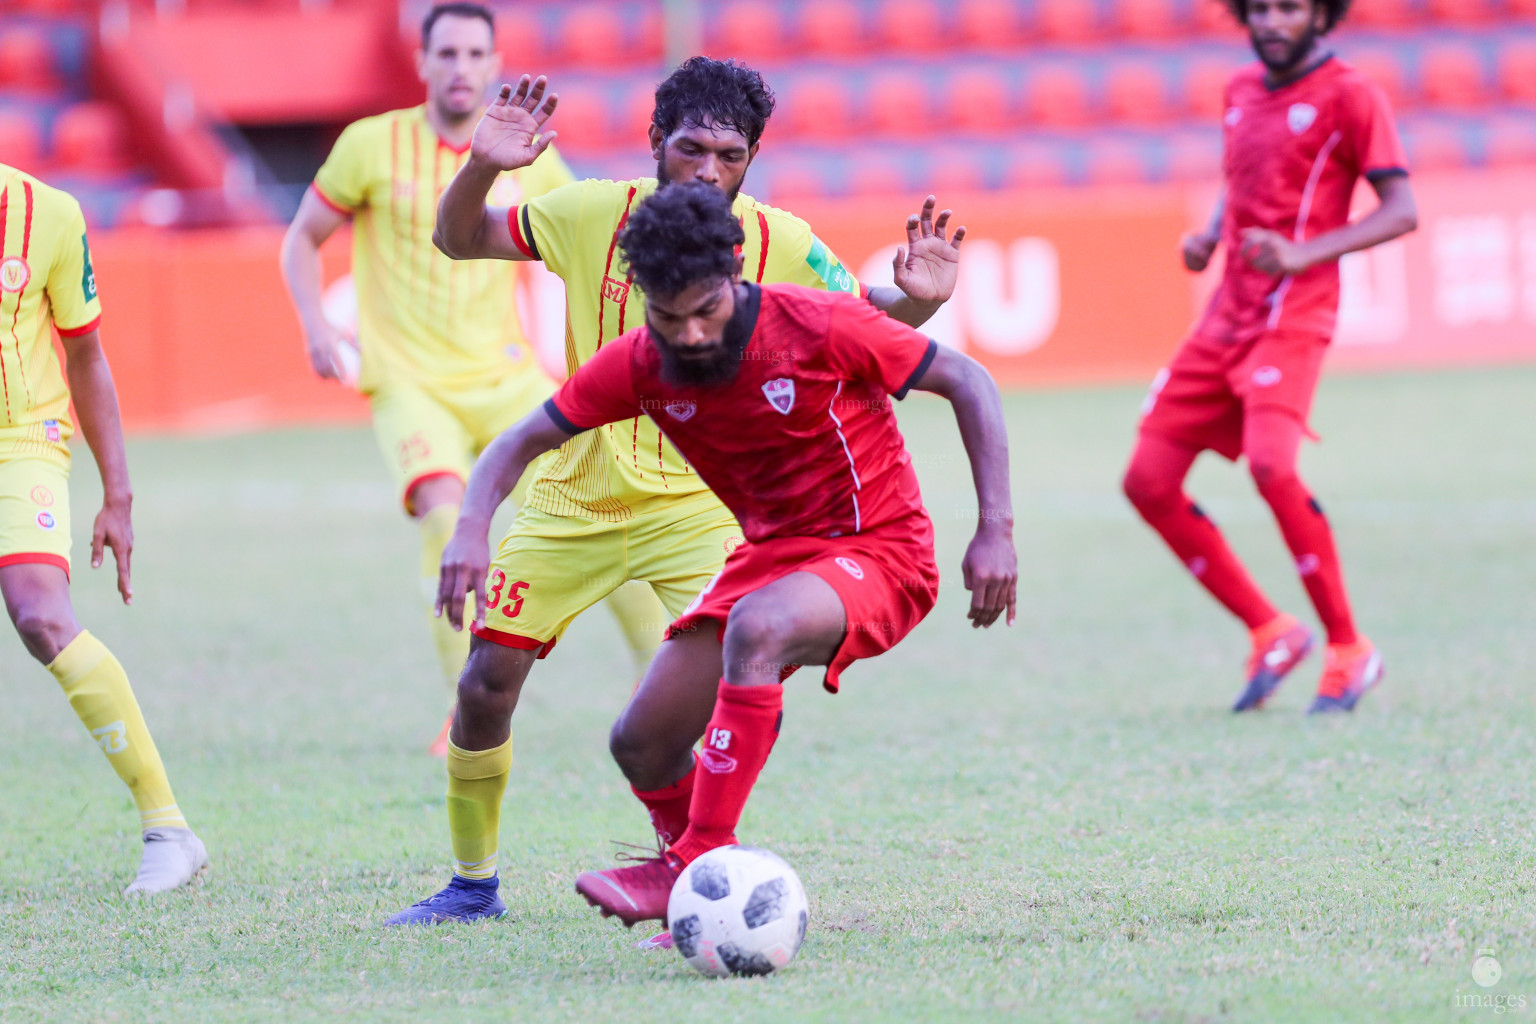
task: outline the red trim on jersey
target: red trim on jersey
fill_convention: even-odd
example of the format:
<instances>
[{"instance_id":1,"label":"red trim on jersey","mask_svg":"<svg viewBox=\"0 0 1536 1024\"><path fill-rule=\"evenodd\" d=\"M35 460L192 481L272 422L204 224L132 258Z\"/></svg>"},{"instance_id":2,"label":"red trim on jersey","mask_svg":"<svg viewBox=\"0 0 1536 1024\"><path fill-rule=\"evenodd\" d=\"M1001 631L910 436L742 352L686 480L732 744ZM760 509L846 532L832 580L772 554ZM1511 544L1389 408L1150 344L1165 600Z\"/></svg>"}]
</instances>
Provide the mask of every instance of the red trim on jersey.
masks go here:
<instances>
[{"instance_id":1,"label":"red trim on jersey","mask_svg":"<svg viewBox=\"0 0 1536 1024\"><path fill-rule=\"evenodd\" d=\"M414 235L417 217L417 205L419 189L418 184L420 176L420 131L412 130L410 134L412 151L410 169L411 192L409 209L410 215L407 235ZM414 248L408 248L407 279L407 287L414 292L416 270L414 258L415 252ZM429 268L427 287L429 303L431 281Z\"/></svg>"},{"instance_id":2,"label":"red trim on jersey","mask_svg":"<svg viewBox=\"0 0 1536 1024\"><path fill-rule=\"evenodd\" d=\"M858 281L859 293L860 298L868 301L870 294L869 288L863 281Z\"/></svg>"},{"instance_id":3,"label":"red trim on jersey","mask_svg":"<svg viewBox=\"0 0 1536 1024\"><path fill-rule=\"evenodd\" d=\"M434 135L436 136L439 147L449 150L456 156L461 156L470 150L472 143L472 137L461 146L455 146L442 137L433 126Z\"/></svg>"},{"instance_id":4,"label":"red trim on jersey","mask_svg":"<svg viewBox=\"0 0 1536 1024\"><path fill-rule=\"evenodd\" d=\"M759 210L757 214L760 230L760 253L759 264L756 276L757 283L761 284L764 278L768 254L770 234L767 220L763 211Z\"/></svg>"},{"instance_id":5,"label":"red trim on jersey","mask_svg":"<svg viewBox=\"0 0 1536 1024\"><path fill-rule=\"evenodd\" d=\"M68 581L70 573L70 564L66 558L53 553L33 552L35 553L15 553L8 555L0 556L0 568L18 564L43 564L55 566L63 570Z\"/></svg>"},{"instance_id":6,"label":"red trim on jersey","mask_svg":"<svg viewBox=\"0 0 1536 1024\"><path fill-rule=\"evenodd\" d=\"M30 239L34 210L34 196L30 181L22 180L25 198L25 211L24 230L21 255L24 263L29 253ZM16 345L16 356L28 407L32 405L33 401L18 338L15 333L16 320L19 316L20 298L18 298L16 314L13 318L12 332Z\"/></svg>"},{"instance_id":7,"label":"red trim on jersey","mask_svg":"<svg viewBox=\"0 0 1536 1024\"><path fill-rule=\"evenodd\" d=\"M512 239L518 250L530 260L537 260L537 256L524 237L521 227L520 218L521 206L512 206L508 212L507 223Z\"/></svg>"},{"instance_id":8,"label":"red trim on jersey","mask_svg":"<svg viewBox=\"0 0 1536 1024\"><path fill-rule=\"evenodd\" d=\"M345 216L351 216L353 211L332 199L332 198L326 195L317 182L312 182L310 188L319 199L327 206L336 212Z\"/></svg>"},{"instance_id":9,"label":"red trim on jersey","mask_svg":"<svg viewBox=\"0 0 1536 1024\"><path fill-rule=\"evenodd\" d=\"M630 186L626 200L626 207L613 233L606 258L603 279L599 285L599 306L597 350L601 350L603 343L604 296L603 290L612 267L613 258L617 245L618 237L627 223L631 205L637 192L636 187Z\"/></svg>"},{"instance_id":10,"label":"red trim on jersey","mask_svg":"<svg viewBox=\"0 0 1536 1024\"><path fill-rule=\"evenodd\" d=\"M415 490L423 483L429 480L441 477L451 477L463 483L463 479L458 472L447 470L436 470L419 475L408 482L404 491L403 504L408 515L413 515L412 506L412 500Z\"/></svg>"},{"instance_id":11,"label":"red trim on jersey","mask_svg":"<svg viewBox=\"0 0 1536 1024\"><path fill-rule=\"evenodd\" d=\"M545 641L476 624L471 626L471 634L476 637L509 648L524 650L535 650L539 652L536 658L544 659L558 642L558 637Z\"/></svg>"},{"instance_id":12,"label":"red trim on jersey","mask_svg":"<svg viewBox=\"0 0 1536 1024\"><path fill-rule=\"evenodd\" d=\"M63 338L72 338L81 336L95 330L99 327L101 320L101 315L99 314L85 325L79 327L67 329L63 328L58 328L58 334Z\"/></svg>"}]
</instances>

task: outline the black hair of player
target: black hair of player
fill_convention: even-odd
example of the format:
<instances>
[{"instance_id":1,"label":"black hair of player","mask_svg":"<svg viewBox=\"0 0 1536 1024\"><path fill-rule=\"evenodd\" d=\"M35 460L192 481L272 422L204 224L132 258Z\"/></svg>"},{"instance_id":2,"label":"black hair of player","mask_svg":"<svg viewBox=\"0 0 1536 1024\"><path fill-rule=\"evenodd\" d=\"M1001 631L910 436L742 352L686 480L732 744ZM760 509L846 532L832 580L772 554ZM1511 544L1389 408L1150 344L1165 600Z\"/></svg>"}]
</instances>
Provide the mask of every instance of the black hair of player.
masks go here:
<instances>
[{"instance_id":1,"label":"black hair of player","mask_svg":"<svg viewBox=\"0 0 1536 1024\"><path fill-rule=\"evenodd\" d=\"M493 40L495 35L495 23L493 14L486 6L466 0L454 0L454 2L437 4L432 7L423 20L421 32L421 46L423 50L429 49L431 32L437 21L446 16L481 19L489 26Z\"/></svg>"},{"instance_id":2,"label":"black hair of player","mask_svg":"<svg viewBox=\"0 0 1536 1024\"><path fill-rule=\"evenodd\" d=\"M1331 31L1345 19L1353 0L1311 0L1315 8L1322 8L1325 13L1325 22L1321 32L1325 34ZM1219 0L1240 24L1246 26L1248 7L1247 0Z\"/></svg>"},{"instance_id":3,"label":"black hair of player","mask_svg":"<svg viewBox=\"0 0 1536 1024\"><path fill-rule=\"evenodd\" d=\"M736 253L745 240L745 232L732 210L732 200L720 189L701 182L669 184L646 199L632 212L618 240L633 279L647 294L672 297L701 282L733 278L736 272Z\"/></svg>"},{"instance_id":4,"label":"black hair of player","mask_svg":"<svg viewBox=\"0 0 1536 1024\"><path fill-rule=\"evenodd\" d=\"M681 127L721 127L738 131L752 147L761 139L775 106L775 98L759 72L734 60L719 60L696 55L683 62L657 87L652 122L666 139Z\"/></svg>"}]
</instances>

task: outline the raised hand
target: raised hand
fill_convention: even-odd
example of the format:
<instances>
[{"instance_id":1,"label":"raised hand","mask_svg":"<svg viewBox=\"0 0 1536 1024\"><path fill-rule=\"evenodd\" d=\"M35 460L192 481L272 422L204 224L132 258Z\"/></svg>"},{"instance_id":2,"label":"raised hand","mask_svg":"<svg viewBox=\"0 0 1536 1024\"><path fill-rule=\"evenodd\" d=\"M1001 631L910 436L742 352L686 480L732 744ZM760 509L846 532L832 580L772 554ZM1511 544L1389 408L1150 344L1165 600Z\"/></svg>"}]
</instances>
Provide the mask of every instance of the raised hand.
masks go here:
<instances>
[{"instance_id":1,"label":"raised hand","mask_svg":"<svg viewBox=\"0 0 1536 1024\"><path fill-rule=\"evenodd\" d=\"M504 84L476 126L471 144L471 158L500 170L510 170L528 166L544 151L556 136L555 132L539 133L556 108L558 96L551 91L546 98L547 79L543 76L533 79L524 74L514 92L512 85Z\"/></svg>"},{"instance_id":2,"label":"raised hand","mask_svg":"<svg viewBox=\"0 0 1536 1024\"><path fill-rule=\"evenodd\" d=\"M893 260L894 284L913 301L938 305L946 301L953 295L958 275L958 251L967 230L963 226L955 229L952 240L946 240L945 233L952 211L942 210L935 221L936 196L929 195L920 214L911 214L906 223L908 243L905 248L899 247Z\"/></svg>"}]
</instances>

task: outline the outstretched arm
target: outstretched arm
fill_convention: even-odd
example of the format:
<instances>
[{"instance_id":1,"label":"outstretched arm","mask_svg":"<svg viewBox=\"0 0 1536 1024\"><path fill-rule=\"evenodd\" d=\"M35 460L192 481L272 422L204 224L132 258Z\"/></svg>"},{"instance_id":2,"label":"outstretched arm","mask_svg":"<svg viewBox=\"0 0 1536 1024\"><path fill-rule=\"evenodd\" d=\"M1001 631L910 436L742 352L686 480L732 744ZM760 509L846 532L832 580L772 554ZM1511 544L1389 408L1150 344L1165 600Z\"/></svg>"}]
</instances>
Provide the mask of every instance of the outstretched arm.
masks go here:
<instances>
[{"instance_id":1,"label":"outstretched arm","mask_svg":"<svg viewBox=\"0 0 1536 1024\"><path fill-rule=\"evenodd\" d=\"M1418 223L1416 203L1408 178L1403 174L1394 174L1371 182L1380 200L1379 206L1360 220L1301 242L1295 242L1274 231L1252 227L1243 233L1241 250L1243 258L1262 272L1275 275L1295 275L1315 265L1334 261L1348 253L1373 247L1415 230Z\"/></svg>"},{"instance_id":2,"label":"outstretched arm","mask_svg":"<svg viewBox=\"0 0 1536 1024\"><path fill-rule=\"evenodd\" d=\"M958 275L958 253L967 229L962 226L955 230L952 240L947 240L944 234L952 211L942 210L935 221L936 196L929 195L920 214L912 214L905 223L908 241L906 248L898 248L893 261L895 273L895 287L873 287L868 290L868 301L894 319L913 327L920 327L953 295Z\"/></svg>"},{"instance_id":3,"label":"outstretched arm","mask_svg":"<svg viewBox=\"0 0 1536 1024\"><path fill-rule=\"evenodd\" d=\"M465 594L472 590L475 596L475 623L483 622L485 607L485 583L490 561L488 534L492 516L517 484L532 461L574 435L555 423L542 405L492 441L483 451L470 474L454 533L444 551L435 611L440 617L446 611L455 630L462 629Z\"/></svg>"},{"instance_id":4,"label":"outstretched arm","mask_svg":"<svg viewBox=\"0 0 1536 1024\"><path fill-rule=\"evenodd\" d=\"M528 260L514 242L507 221L507 208L486 207L485 200L499 173L531 165L556 137L556 132L539 133L557 105L557 94L545 94L547 82L543 75L532 81L524 74L515 92L511 86L504 84L476 126L468 159L449 184L440 200L433 237L436 247L452 259L496 258L510 260Z\"/></svg>"},{"instance_id":5,"label":"outstretched arm","mask_svg":"<svg viewBox=\"0 0 1536 1024\"><path fill-rule=\"evenodd\" d=\"M101 346L99 331L93 330L85 334L62 339L66 354L68 381L80 429L97 463L103 488L103 506L94 523L91 548L91 564L94 569L102 564L104 548L111 547L116 561L118 589L125 604L132 604L131 557L133 542L131 515L132 496L117 397L109 365Z\"/></svg>"},{"instance_id":6,"label":"outstretched arm","mask_svg":"<svg viewBox=\"0 0 1536 1024\"><path fill-rule=\"evenodd\" d=\"M972 470L978 501L978 525L962 564L965 586L973 595L968 617L976 628L990 626L1005 609L1008 625L1015 621L1018 569L1012 534L1013 525L1006 426L998 388L989 373L973 359L940 345L931 365L913 387L942 396L952 404Z\"/></svg>"}]
</instances>

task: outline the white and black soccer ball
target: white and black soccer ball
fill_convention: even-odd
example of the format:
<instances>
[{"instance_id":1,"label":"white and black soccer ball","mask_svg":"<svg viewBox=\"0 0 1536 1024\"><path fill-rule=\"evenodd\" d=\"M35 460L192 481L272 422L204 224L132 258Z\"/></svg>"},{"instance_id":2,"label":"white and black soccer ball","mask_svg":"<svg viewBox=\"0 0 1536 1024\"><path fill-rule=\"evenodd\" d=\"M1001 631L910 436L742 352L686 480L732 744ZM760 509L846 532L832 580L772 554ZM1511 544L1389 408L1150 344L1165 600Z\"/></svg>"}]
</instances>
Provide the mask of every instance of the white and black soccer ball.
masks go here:
<instances>
[{"instance_id":1,"label":"white and black soccer ball","mask_svg":"<svg viewBox=\"0 0 1536 1024\"><path fill-rule=\"evenodd\" d=\"M788 964L798 952L807 931L808 905L803 886L793 869L781 858L766 850L745 846L726 846L706 852L684 870L671 891L668 906L668 921L675 948L689 964L708 976L766 975Z\"/></svg>"}]
</instances>

